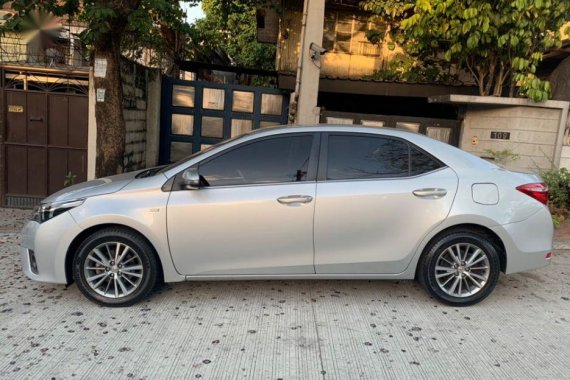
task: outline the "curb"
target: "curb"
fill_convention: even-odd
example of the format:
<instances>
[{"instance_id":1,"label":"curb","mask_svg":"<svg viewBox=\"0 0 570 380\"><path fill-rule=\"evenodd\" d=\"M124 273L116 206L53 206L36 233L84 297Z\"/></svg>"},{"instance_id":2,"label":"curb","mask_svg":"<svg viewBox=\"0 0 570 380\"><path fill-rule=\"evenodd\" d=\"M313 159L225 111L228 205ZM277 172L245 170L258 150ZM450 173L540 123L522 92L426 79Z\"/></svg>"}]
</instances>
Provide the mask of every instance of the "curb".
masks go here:
<instances>
[{"instance_id":1,"label":"curb","mask_svg":"<svg viewBox=\"0 0 570 380\"><path fill-rule=\"evenodd\" d=\"M570 241L554 241L553 246L553 250L570 250Z\"/></svg>"}]
</instances>

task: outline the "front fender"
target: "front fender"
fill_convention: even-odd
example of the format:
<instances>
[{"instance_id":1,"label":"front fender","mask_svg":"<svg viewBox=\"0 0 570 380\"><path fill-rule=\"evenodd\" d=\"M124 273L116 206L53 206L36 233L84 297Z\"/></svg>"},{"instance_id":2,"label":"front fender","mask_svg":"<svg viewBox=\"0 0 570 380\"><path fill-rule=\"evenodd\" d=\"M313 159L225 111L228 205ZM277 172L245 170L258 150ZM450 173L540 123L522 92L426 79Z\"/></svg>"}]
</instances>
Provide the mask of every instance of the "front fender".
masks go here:
<instances>
[{"instance_id":1,"label":"front fender","mask_svg":"<svg viewBox=\"0 0 570 380\"><path fill-rule=\"evenodd\" d=\"M82 231L102 225L116 225L125 226L138 232L146 238L155 249L161 262L164 275L165 282L184 281L185 278L176 271L171 258L168 242L166 220L166 207L169 192L143 190L116 193L109 197L105 196L88 198L81 207L70 211Z\"/></svg>"}]
</instances>

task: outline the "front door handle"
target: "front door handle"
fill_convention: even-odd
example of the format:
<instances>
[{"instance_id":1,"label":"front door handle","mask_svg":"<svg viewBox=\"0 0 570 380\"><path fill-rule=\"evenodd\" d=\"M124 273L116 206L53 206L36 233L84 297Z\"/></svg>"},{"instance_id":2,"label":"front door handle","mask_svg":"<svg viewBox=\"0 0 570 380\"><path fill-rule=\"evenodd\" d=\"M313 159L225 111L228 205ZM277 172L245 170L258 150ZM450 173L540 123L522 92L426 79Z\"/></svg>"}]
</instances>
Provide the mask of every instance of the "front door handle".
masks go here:
<instances>
[{"instance_id":1,"label":"front door handle","mask_svg":"<svg viewBox=\"0 0 570 380\"><path fill-rule=\"evenodd\" d=\"M413 191L413 193L416 197L432 199L438 199L443 197L447 194L447 190L446 189L436 188L426 188L422 189L418 189Z\"/></svg>"},{"instance_id":2,"label":"front door handle","mask_svg":"<svg viewBox=\"0 0 570 380\"><path fill-rule=\"evenodd\" d=\"M309 203L313 200L313 196L303 195L288 195L290 196L285 196L277 198L277 200L280 204L289 205L303 203Z\"/></svg>"}]
</instances>

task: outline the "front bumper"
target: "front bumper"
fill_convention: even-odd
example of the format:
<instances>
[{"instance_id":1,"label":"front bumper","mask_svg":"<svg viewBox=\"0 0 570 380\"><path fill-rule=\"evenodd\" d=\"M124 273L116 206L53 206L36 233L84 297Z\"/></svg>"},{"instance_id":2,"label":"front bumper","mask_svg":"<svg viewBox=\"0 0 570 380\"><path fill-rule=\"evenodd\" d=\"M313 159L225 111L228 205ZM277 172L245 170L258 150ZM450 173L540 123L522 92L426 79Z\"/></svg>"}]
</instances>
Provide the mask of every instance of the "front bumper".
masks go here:
<instances>
[{"instance_id":1,"label":"front bumper","mask_svg":"<svg viewBox=\"0 0 570 380\"><path fill-rule=\"evenodd\" d=\"M65 284L69 282L66 276L65 261L68 249L73 240L81 231L81 229L72 217L68 211L50 220L41 224L34 221L29 221L22 230L22 243L20 249L21 264L24 274L32 280L43 282ZM32 255L35 259L35 266L32 260Z\"/></svg>"}]
</instances>

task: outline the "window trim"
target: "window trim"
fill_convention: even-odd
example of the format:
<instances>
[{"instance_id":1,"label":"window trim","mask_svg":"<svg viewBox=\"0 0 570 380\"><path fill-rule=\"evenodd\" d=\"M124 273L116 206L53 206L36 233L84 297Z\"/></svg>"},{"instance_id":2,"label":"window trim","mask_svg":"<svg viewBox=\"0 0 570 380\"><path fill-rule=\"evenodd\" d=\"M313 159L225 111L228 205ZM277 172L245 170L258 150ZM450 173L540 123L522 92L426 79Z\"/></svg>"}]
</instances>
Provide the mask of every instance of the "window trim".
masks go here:
<instances>
[{"instance_id":1,"label":"window trim","mask_svg":"<svg viewBox=\"0 0 570 380\"><path fill-rule=\"evenodd\" d=\"M184 190L182 184L182 174L186 169L195 167L199 169L200 166L242 147L267 140L292 137L301 137L308 136L312 138L306 180L295 182L281 182L259 183L241 184L214 186L207 186L200 189L199 191L210 189L246 187L259 186L285 185L302 184L316 182L317 170L317 157L319 150L320 140L317 132L299 132L297 133L286 133L266 136L249 140L237 145L233 146L195 163L179 172L175 176L174 184L172 188L173 191Z\"/></svg>"},{"instance_id":2,"label":"window trim","mask_svg":"<svg viewBox=\"0 0 570 380\"><path fill-rule=\"evenodd\" d=\"M420 177L449 167L445 163L438 159L428 152L406 139L395 136L391 136L383 134L348 132L321 132L321 138L319 160L317 178L317 182L334 182L357 181L371 181L397 179L404 179ZM400 175L389 175L365 178L327 179L329 143L329 136L345 136L362 137L381 138L402 141L408 146L408 173ZM411 175L411 166L412 164L411 157L412 147L437 162L441 164L441 167L430 171L415 175Z\"/></svg>"}]
</instances>

